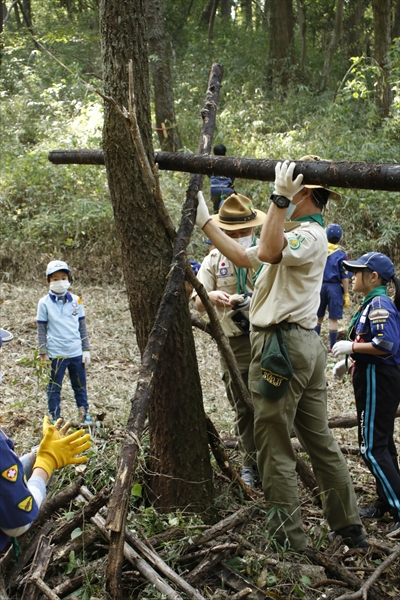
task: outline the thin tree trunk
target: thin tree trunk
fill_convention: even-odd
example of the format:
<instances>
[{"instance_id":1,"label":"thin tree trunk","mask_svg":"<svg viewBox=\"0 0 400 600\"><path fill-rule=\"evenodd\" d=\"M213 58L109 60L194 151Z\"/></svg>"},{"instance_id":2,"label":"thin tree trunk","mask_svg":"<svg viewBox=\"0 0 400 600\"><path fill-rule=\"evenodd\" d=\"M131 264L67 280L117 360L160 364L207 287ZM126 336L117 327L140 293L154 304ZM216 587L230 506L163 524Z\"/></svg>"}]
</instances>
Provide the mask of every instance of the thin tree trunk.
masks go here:
<instances>
[{"instance_id":1,"label":"thin tree trunk","mask_svg":"<svg viewBox=\"0 0 400 600\"><path fill-rule=\"evenodd\" d=\"M389 52L391 40L391 0L372 0L373 13L374 17L374 56L381 69L381 74L378 78L377 84L376 103L378 110L383 118L388 116L392 99L391 87L389 81L390 67L389 62Z\"/></svg>"},{"instance_id":2,"label":"thin tree trunk","mask_svg":"<svg viewBox=\"0 0 400 600\"><path fill-rule=\"evenodd\" d=\"M305 67L307 46L306 33L307 28L306 17L306 9L305 0L297 0L297 8L299 27L300 38L301 42L300 65L300 72L303 78L305 75Z\"/></svg>"},{"instance_id":3,"label":"thin tree trunk","mask_svg":"<svg viewBox=\"0 0 400 600\"><path fill-rule=\"evenodd\" d=\"M280 86L285 89L289 86L291 70L294 60L294 50L293 46L294 30L294 21L292 0L269 0L270 17L269 20L269 38L270 42L267 74L267 78L272 87Z\"/></svg>"},{"instance_id":4,"label":"thin tree trunk","mask_svg":"<svg viewBox=\"0 0 400 600\"><path fill-rule=\"evenodd\" d=\"M147 0L145 4L148 29L149 49L152 58L150 64L153 82L156 124L157 132L160 144L162 150L173 152L177 152L181 146L175 114L174 105L174 98L171 74L168 55L166 34L164 24L164 20L162 0Z\"/></svg>"},{"instance_id":5,"label":"thin tree trunk","mask_svg":"<svg viewBox=\"0 0 400 600\"><path fill-rule=\"evenodd\" d=\"M394 15L392 33L392 41L395 39L400 37L400 0L397 0L395 3Z\"/></svg>"},{"instance_id":6,"label":"thin tree trunk","mask_svg":"<svg viewBox=\"0 0 400 600\"><path fill-rule=\"evenodd\" d=\"M213 37L214 26L217 8L218 8L219 0L213 0L210 16L208 30L208 39L211 41Z\"/></svg>"},{"instance_id":7,"label":"thin tree trunk","mask_svg":"<svg viewBox=\"0 0 400 600\"><path fill-rule=\"evenodd\" d=\"M360 56L364 53L363 42L364 29L363 26L363 21L365 9L365 4L364 0L349 0L347 12L348 16L344 26L344 32L346 32L346 43L349 57L356 56Z\"/></svg>"},{"instance_id":8,"label":"thin tree trunk","mask_svg":"<svg viewBox=\"0 0 400 600\"><path fill-rule=\"evenodd\" d=\"M332 67L332 65L335 53L339 44L342 32L344 4L344 0L336 0L335 15L335 21L331 39L326 55L320 85L320 93L326 90Z\"/></svg>"}]
</instances>

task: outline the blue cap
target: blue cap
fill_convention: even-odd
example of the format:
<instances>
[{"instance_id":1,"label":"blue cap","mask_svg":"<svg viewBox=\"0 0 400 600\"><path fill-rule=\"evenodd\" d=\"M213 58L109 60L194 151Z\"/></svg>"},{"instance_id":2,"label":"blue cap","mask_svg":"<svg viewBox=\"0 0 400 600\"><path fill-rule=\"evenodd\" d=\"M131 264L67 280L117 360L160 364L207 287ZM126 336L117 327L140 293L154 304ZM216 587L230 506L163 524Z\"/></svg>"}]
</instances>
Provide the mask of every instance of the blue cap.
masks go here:
<instances>
[{"instance_id":1,"label":"blue cap","mask_svg":"<svg viewBox=\"0 0 400 600\"><path fill-rule=\"evenodd\" d=\"M392 261L384 254L376 252L370 252L363 255L358 259L353 261L349 260L343 261L345 268L351 271L366 269L377 272L380 277L387 283L394 275L395 270Z\"/></svg>"},{"instance_id":2,"label":"blue cap","mask_svg":"<svg viewBox=\"0 0 400 600\"><path fill-rule=\"evenodd\" d=\"M336 241L333 243L335 243L341 239L343 235L343 232L341 226L337 224L333 223L327 226L326 231L327 238L330 243L332 239Z\"/></svg>"},{"instance_id":3,"label":"blue cap","mask_svg":"<svg viewBox=\"0 0 400 600\"><path fill-rule=\"evenodd\" d=\"M193 260L188 261L190 262L194 275L197 275L198 272L201 266L202 265L198 262Z\"/></svg>"}]
</instances>

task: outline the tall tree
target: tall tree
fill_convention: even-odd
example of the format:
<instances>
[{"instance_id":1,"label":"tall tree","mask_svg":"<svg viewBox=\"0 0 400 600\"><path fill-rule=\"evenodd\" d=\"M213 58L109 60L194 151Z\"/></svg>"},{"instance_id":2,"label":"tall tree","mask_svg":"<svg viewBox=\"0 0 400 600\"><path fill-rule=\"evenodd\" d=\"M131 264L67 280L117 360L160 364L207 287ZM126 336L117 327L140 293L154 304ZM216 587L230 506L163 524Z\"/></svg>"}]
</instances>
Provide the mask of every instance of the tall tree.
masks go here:
<instances>
[{"instance_id":1,"label":"tall tree","mask_svg":"<svg viewBox=\"0 0 400 600\"><path fill-rule=\"evenodd\" d=\"M289 83L289 76L294 60L293 37L294 39L294 21L292 0L269 0L269 60L267 74L268 78L273 85L281 85L286 88Z\"/></svg>"},{"instance_id":2,"label":"tall tree","mask_svg":"<svg viewBox=\"0 0 400 600\"><path fill-rule=\"evenodd\" d=\"M347 7L344 27L344 31L346 36L346 43L348 50L349 56L360 56L363 54L364 50L363 42L365 37L364 33L363 21L366 5L365 0L350 0Z\"/></svg>"},{"instance_id":3,"label":"tall tree","mask_svg":"<svg viewBox=\"0 0 400 600\"><path fill-rule=\"evenodd\" d=\"M400 37L400 0L398 0L394 2L394 14L393 19L392 36L392 40L393 40Z\"/></svg>"},{"instance_id":4,"label":"tall tree","mask_svg":"<svg viewBox=\"0 0 400 600\"><path fill-rule=\"evenodd\" d=\"M301 42L300 61L300 72L303 77L305 76L305 70L306 56L307 46L306 31L307 27L306 14L306 5L305 0L297 0L297 9L299 28L300 38Z\"/></svg>"},{"instance_id":5,"label":"tall tree","mask_svg":"<svg viewBox=\"0 0 400 600\"><path fill-rule=\"evenodd\" d=\"M155 383L149 415L153 478L151 484L157 505L166 511L178 507L204 513L211 505L213 490L200 383L188 305L183 285L178 299L179 307L168 334L166 358L160 361L160 376ZM138 345L143 353L160 302L171 265L172 247L164 226L158 215L156 197L143 168L126 125L109 103L105 104L103 138L104 156L110 192L122 256L122 264L132 319L135 325ZM150 97L146 31L145 0L132 0L128 5L124 0L100 1L100 15L104 92L120 106L128 106L128 60L133 59L133 75L136 98L137 118L145 150L151 165L154 161L151 132Z\"/></svg>"},{"instance_id":6,"label":"tall tree","mask_svg":"<svg viewBox=\"0 0 400 600\"><path fill-rule=\"evenodd\" d=\"M377 84L376 103L382 117L388 116L392 99L391 87L389 80L390 69L389 62L389 53L391 41L391 0L372 0L372 4L374 19L374 56L381 70L381 75L378 79Z\"/></svg>"},{"instance_id":7,"label":"tall tree","mask_svg":"<svg viewBox=\"0 0 400 600\"><path fill-rule=\"evenodd\" d=\"M175 116L173 88L168 54L166 33L164 23L163 5L161 0L148 0L145 4L148 30L149 50L151 55L151 59L150 63L153 83L156 125L160 145L162 150L174 152L178 151L181 147L178 129Z\"/></svg>"},{"instance_id":8,"label":"tall tree","mask_svg":"<svg viewBox=\"0 0 400 600\"><path fill-rule=\"evenodd\" d=\"M325 91L329 78L332 67L333 59L341 38L343 20L344 0L336 0L334 29L333 30L329 46L326 53L322 75L320 85L320 92Z\"/></svg>"}]
</instances>

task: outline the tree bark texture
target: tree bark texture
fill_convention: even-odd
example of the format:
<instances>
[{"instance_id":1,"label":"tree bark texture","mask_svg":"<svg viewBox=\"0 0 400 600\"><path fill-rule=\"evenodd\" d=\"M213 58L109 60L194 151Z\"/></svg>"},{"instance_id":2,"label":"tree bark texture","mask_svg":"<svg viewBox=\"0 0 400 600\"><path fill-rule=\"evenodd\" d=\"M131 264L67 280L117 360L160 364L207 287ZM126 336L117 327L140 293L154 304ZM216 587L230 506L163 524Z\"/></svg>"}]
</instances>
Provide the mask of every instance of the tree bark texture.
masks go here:
<instances>
[{"instance_id":1,"label":"tree bark texture","mask_svg":"<svg viewBox=\"0 0 400 600\"><path fill-rule=\"evenodd\" d=\"M178 506L205 513L212 501L212 472L209 458L206 429L203 415L201 390L188 305L184 288L184 270L174 268L170 276L173 285L165 306L175 297L174 309L163 355L153 357L159 364L157 381L151 382L150 411L151 453L156 463L158 476L153 479L155 495L166 509ZM131 134L124 121L110 104L105 104L103 139L104 155L110 192L122 256L122 263L132 319L136 327L138 345L143 355L164 291L166 280L171 269L172 245L165 228L158 215L155 195L134 146ZM120 106L129 106L128 62L132 59L137 120L143 143L149 162L153 163L146 28L144 0L133 0L128 4L122 0L111 2L100 0L100 21L103 67L104 92ZM111 581L109 591L113 598L121 597L121 573L123 558L123 536L133 474L133 470L127 474L121 457L119 469L119 481L123 488L121 519L111 534L108 573ZM129 433L125 442L136 448L137 440L129 440ZM197 190L193 190L193 228L196 194ZM139 407L140 422L144 422L143 407ZM186 248L181 245L182 263ZM163 491L159 494L159 482L163 483ZM186 233L187 241L192 231Z\"/></svg>"},{"instance_id":2,"label":"tree bark texture","mask_svg":"<svg viewBox=\"0 0 400 600\"><path fill-rule=\"evenodd\" d=\"M376 103L382 117L387 117L389 113L392 97L391 87L388 80L390 72L390 67L388 63L389 57L388 55L391 41L391 0L372 0L372 4L374 19L374 56L381 69L381 75L378 79L377 84L377 90Z\"/></svg>"},{"instance_id":3,"label":"tree bark texture","mask_svg":"<svg viewBox=\"0 0 400 600\"><path fill-rule=\"evenodd\" d=\"M307 29L306 12L306 7L305 0L297 0L297 9L299 29L300 39L301 43L300 60L300 72L302 76L305 76L305 67L307 48L307 44L306 33Z\"/></svg>"},{"instance_id":4,"label":"tree bark texture","mask_svg":"<svg viewBox=\"0 0 400 600\"><path fill-rule=\"evenodd\" d=\"M293 4L292 0L269 0L269 60L267 77L273 86L278 85L283 87L287 87L290 79L289 75L293 60L294 17L293 14Z\"/></svg>"},{"instance_id":5,"label":"tree bark texture","mask_svg":"<svg viewBox=\"0 0 400 600\"><path fill-rule=\"evenodd\" d=\"M365 51L365 33L363 25L363 21L365 9L366 8L364 0L350 0L348 4L346 21L344 27L344 32L346 37L347 53L349 57L356 56L361 56Z\"/></svg>"},{"instance_id":6,"label":"tree bark texture","mask_svg":"<svg viewBox=\"0 0 400 600\"><path fill-rule=\"evenodd\" d=\"M295 161L297 165L294 174L304 174L303 183L346 188L379 190L386 191L400 191L400 168L399 164L385 163L308 161ZM207 175L224 175L237 178L272 182L275 178L275 168L278 161L267 159L255 159L175 153L158 152L153 156L160 170L168 170ZM49 153L49 160L55 164L104 164L103 150L84 150L76 151L54 150Z\"/></svg>"},{"instance_id":7,"label":"tree bark texture","mask_svg":"<svg viewBox=\"0 0 400 600\"><path fill-rule=\"evenodd\" d=\"M149 50L151 56L150 65L153 82L155 112L157 133L160 145L162 150L173 152L178 151L181 146L175 114L174 105L174 98L168 52L163 10L162 0L147 0L145 3L148 32Z\"/></svg>"},{"instance_id":8,"label":"tree bark texture","mask_svg":"<svg viewBox=\"0 0 400 600\"><path fill-rule=\"evenodd\" d=\"M320 90L322 92L326 90L330 74L335 53L340 41L342 33L343 16L344 8L344 0L336 0L334 28L332 34L329 46L326 55L321 79Z\"/></svg>"},{"instance_id":9,"label":"tree bark texture","mask_svg":"<svg viewBox=\"0 0 400 600\"><path fill-rule=\"evenodd\" d=\"M396 0L394 10L394 14L392 32L392 41L395 39L400 37L400 0Z\"/></svg>"}]
</instances>

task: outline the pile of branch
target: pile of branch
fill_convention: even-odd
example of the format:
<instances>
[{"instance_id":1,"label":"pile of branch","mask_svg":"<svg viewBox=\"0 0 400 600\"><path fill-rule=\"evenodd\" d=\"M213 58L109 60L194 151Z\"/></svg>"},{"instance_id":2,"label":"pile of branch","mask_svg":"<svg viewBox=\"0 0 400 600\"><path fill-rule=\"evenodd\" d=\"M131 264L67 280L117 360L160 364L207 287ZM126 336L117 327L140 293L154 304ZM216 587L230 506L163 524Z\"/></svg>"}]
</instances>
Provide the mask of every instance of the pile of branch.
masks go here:
<instances>
[{"instance_id":1,"label":"pile of branch","mask_svg":"<svg viewBox=\"0 0 400 600\"><path fill-rule=\"evenodd\" d=\"M250 503L191 538L185 531L186 542L181 541L174 555L174 569L169 565L165 544L182 536L182 528L173 527L156 536L147 538L138 526L138 532L125 528L124 535L122 580L125 588L150 584L168 599L177 600L185 596L199 600L205 600L203 589L217 588L231 591L229 597L236 600L247 596L261 600L276 598L276 593L266 591L263 573L275 573L281 577L281 586L290 586L294 582L284 573L283 564L273 558L267 549L260 550L247 540L243 532L249 530L258 518L265 518L256 504ZM44 504L29 541L20 555L18 565L13 564L12 547L0 561L0 599L5 600L12 596L27 600L35 600L43 597L55 600L69 596L83 587L86 583L103 585L107 563L107 545L110 535L105 526L106 503L109 492L106 488L94 495L78 481ZM349 568L340 563L339 539L325 553L309 548L306 552L307 559L319 567L288 562L290 554L285 557L285 571L290 572L316 574L313 589L320 589L327 585L348 588L355 591L340 597L344 600L367 597L371 600L379 600L387 597L373 585L400 557L400 547L387 548L377 544L367 552L379 551L380 565L368 570L373 572L364 582ZM243 558L254 555L266 565L256 585L248 577L238 574L229 564L233 558ZM73 497L80 505L73 517L59 525L54 517L54 512L68 507ZM60 575L70 560L71 553L77 555L84 550L86 557L85 565L76 568L73 575ZM78 528L83 532L73 540L71 534Z\"/></svg>"}]
</instances>

